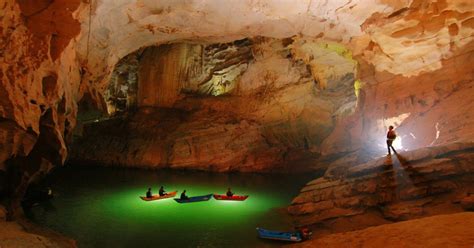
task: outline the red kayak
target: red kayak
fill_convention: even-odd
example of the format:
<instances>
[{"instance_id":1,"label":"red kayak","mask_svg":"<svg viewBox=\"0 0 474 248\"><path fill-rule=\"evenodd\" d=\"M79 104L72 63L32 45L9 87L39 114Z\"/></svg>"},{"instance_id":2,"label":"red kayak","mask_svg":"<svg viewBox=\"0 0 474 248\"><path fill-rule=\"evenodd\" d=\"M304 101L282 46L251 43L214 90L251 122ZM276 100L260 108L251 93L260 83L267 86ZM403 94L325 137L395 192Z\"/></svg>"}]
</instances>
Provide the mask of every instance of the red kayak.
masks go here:
<instances>
[{"instance_id":1,"label":"red kayak","mask_svg":"<svg viewBox=\"0 0 474 248\"><path fill-rule=\"evenodd\" d=\"M229 200L238 201L242 201L246 200L249 196L248 195L242 196L234 195L230 197L226 195L222 195L214 194L213 197L217 200Z\"/></svg>"}]
</instances>

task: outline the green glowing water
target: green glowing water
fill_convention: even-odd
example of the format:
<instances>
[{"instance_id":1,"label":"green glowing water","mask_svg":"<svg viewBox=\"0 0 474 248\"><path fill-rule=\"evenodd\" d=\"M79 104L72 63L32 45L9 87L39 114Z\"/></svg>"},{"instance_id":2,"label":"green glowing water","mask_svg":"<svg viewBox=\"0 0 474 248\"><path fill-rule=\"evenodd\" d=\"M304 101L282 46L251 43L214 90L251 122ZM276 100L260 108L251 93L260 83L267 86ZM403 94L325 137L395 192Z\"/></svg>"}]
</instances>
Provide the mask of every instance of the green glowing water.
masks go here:
<instances>
[{"instance_id":1,"label":"green glowing water","mask_svg":"<svg viewBox=\"0 0 474 248\"><path fill-rule=\"evenodd\" d=\"M32 220L75 239L80 247L248 247L277 246L281 243L266 242L257 238L255 227L263 227L271 229L291 229L291 222L285 213L285 208L303 185L317 175L295 176L288 176L235 174L231 175L189 172L153 171L112 168L89 168L68 167L57 170L47 181L57 196L48 203L44 203L32 209L30 215ZM168 191L178 190L178 195L185 188L189 196L202 195L212 193L224 193L229 186L237 194L249 194L249 198L242 202L217 201L213 199L206 202L180 204L171 199L146 202L139 199L139 195L144 195L148 187L152 187L153 193L157 193L160 184Z\"/></svg>"}]
</instances>

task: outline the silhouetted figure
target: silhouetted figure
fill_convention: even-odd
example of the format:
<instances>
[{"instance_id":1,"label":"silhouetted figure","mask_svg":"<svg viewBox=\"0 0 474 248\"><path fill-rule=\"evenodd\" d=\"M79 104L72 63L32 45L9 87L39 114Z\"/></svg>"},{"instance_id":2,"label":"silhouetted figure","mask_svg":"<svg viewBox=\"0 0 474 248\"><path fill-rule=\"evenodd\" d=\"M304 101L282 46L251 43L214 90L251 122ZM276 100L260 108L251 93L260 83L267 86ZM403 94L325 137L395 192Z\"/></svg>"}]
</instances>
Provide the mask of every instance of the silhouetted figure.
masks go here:
<instances>
[{"instance_id":1,"label":"silhouetted figure","mask_svg":"<svg viewBox=\"0 0 474 248\"><path fill-rule=\"evenodd\" d=\"M166 195L166 193L162 185L159 190L159 195L162 196Z\"/></svg>"},{"instance_id":2,"label":"silhouetted figure","mask_svg":"<svg viewBox=\"0 0 474 248\"><path fill-rule=\"evenodd\" d=\"M190 198L186 195L186 190L185 190L181 193L180 198L182 200L186 200Z\"/></svg>"},{"instance_id":3,"label":"silhouetted figure","mask_svg":"<svg viewBox=\"0 0 474 248\"><path fill-rule=\"evenodd\" d=\"M231 187L230 189L229 187L226 193L226 195L229 197L231 197L235 194L231 191Z\"/></svg>"},{"instance_id":4,"label":"silhouetted figure","mask_svg":"<svg viewBox=\"0 0 474 248\"><path fill-rule=\"evenodd\" d=\"M393 144L393 142L396 138L397 136L394 130L393 131L394 127L393 126L389 126L389 129L387 133L387 144L388 154L391 155L391 151L390 148L392 149L395 154L397 154L397 153L392 144Z\"/></svg>"},{"instance_id":5,"label":"silhouetted figure","mask_svg":"<svg viewBox=\"0 0 474 248\"><path fill-rule=\"evenodd\" d=\"M148 198L152 198L152 194L151 189L150 187L146 193L146 197Z\"/></svg>"},{"instance_id":6,"label":"silhouetted figure","mask_svg":"<svg viewBox=\"0 0 474 248\"><path fill-rule=\"evenodd\" d=\"M37 185L31 185L27 190L24 197L22 201L22 206L26 208L29 208L33 206L46 201L53 198L53 193L51 188L49 187L44 188L44 187Z\"/></svg>"}]
</instances>

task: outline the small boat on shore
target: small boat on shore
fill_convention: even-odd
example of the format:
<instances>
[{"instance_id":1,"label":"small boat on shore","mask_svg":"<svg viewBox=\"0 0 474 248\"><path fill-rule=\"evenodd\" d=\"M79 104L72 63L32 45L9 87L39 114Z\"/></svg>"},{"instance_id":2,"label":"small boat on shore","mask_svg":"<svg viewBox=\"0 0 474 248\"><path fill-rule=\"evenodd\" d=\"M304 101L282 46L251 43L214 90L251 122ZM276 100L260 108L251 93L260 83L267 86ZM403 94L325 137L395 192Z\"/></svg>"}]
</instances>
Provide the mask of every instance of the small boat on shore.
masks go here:
<instances>
[{"instance_id":1,"label":"small boat on shore","mask_svg":"<svg viewBox=\"0 0 474 248\"><path fill-rule=\"evenodd\" d=\"M179 203L191 203L196 202L207 201L211 199L212 198L212 194L207 194L209 195L206 195L190 197L186 199L175 198L174 200Z\"/></svg>"},{"instance_id":2,"label":"small boat on shore","mask_svg":"<svg viewBox=\"0 0 474 248\"><path fill-rule=\"evenodd\" d=\"M246 195L242 196L236 195L230 196L230 197L224 194L224 195L215 194L213 195L214 199L219 200L224 200L239 201L243 201L245 200L250 196Z\"/></svg>"},{"instance_id":3,"label":"small boat on shore","mask_svg":"<svg viewBox=\"0 0 474 248\"><path fill-rule=\"evenodd\" d=\"M172 191L174 192L170 192L164 195L165 196L161 196L158 194L151 196L153 197L148 198L144 196L140 196L141 199L145 201L152 201L164 199L170 198L174 197L177 193L177 191Z\"/></svg>"},{"instance_id":4,"label":"small boat on shore","mask_svg":"<svg viewBox=\"0 0 474 248\"><path fill-rule=\"evenodd\" d=\"M285 241L294 242L300 242L307 239L312 234L309 230L299 231L273 231L261 228L256 228L258 232L259 237L263 239L268 239Z\"/></svg>"}]
</instances>

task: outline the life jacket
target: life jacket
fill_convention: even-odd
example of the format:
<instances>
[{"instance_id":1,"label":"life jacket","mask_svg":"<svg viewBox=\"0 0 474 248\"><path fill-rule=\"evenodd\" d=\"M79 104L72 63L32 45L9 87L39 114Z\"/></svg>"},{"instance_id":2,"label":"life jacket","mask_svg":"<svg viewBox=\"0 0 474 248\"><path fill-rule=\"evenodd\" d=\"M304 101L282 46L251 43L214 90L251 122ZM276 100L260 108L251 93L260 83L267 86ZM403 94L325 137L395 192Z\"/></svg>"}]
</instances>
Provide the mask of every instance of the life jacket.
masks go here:
<instances>
[{"instance_id":1,"label":"life jacket","mask_svg":"<svg viewBox=\"0 0 474 248\"><path fill-rule=\"evenodd\" d=\"M392 131L388 131L387 135L387 139L394 140L397 136L394 130L390 130Z\"/></svg>"}]
</instances>

